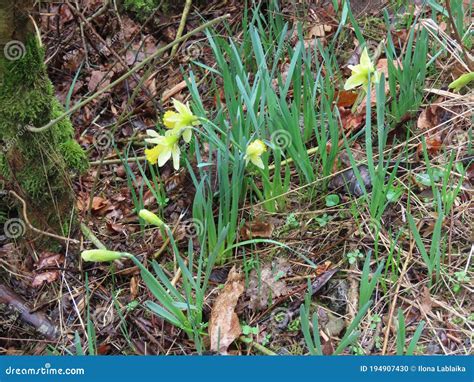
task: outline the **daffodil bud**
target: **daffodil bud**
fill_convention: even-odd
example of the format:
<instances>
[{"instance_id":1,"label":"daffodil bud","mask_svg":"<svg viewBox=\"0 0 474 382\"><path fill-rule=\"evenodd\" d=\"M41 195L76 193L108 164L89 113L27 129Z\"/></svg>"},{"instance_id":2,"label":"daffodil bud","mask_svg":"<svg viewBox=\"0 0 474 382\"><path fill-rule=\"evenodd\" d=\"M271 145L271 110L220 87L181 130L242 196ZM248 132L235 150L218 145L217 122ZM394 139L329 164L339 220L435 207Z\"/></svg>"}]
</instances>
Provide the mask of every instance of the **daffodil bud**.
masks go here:
<instances>
[{"instance_id":1,"label":"daffodil bud","mask_svg":"<svg viewBox=\"0 0 474 382\"><path fill-rule=\"evenodd\" d=\"M462 75L457 79L449 84L448 87L451 89L455 89L453 90L458 91L463 87L467 85L471 82L474 81L474 72L470 72Z\"/></svg>"},{"instance_id":2,"label":"daffodil bud","mask_svg":"<svg viewBox=\"0 0 474 382\"><path fill-rule=\"evenodd\" d=\"M96 249L94 250L87 250L82 252L81 256L84 261L89 262L109 262L120 259L124 257L124 253L120 252L113 251L101 249Z\"/></svg>"},{"instance_id":3,"label":"daffodil bud","mask_svg":"<svg viewBox=\"0 0 474 382\"><path fill-rule=\"evenodd\" d=\"M160 219L157 215L150 211L145 209L141 209L138 214L140 218L142 218L147 224L154 225L161 228L165 226L164 222Z\"/></svg>"}]
</instances>

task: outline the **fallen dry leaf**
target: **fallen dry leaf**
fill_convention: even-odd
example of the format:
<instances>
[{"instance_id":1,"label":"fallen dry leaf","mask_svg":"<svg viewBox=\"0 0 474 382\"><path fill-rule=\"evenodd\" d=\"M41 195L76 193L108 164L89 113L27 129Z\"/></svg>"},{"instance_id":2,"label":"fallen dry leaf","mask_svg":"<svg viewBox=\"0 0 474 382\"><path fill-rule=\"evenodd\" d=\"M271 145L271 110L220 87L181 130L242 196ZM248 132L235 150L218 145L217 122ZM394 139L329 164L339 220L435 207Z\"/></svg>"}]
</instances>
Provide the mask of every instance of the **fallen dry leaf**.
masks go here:
<instances>
[{"instance_id":1,"label":"fallen dry leaf","mask_svg":"<svg viewBox=\"0 0 474 382\"><path fill-rule=\"evenodd\" d=\"M96 213L103 214L105 213L113 207L109 201L99 196L95 196L92 200L91 210ZM83 196L79 197L76 203L78 210L81 212L87 211L89 207L90 202L90 198L86 195L81 195Z\"/></svg>"},{"instance_id":2,"label":"fallen dry leaf","mask_svg":"<svg viewBox=\"0 0 474 382\"><path fill-rule=\"evenodd\" d=\"M426 145L426 149L429 155L432 156L436 155L439 151L442 145L442 143L441 139L439 135L432 135L434 136L427 137L425 141ZM417 147L417 157L419 158L423 157L423 143L419 143Z\"/></svg>"},{"instance_id":3,"label":"fallen dry leaf","mask_svg":"<svg viewBox=\"0 0 474 382\"><path fill-rule=\"evenodd\" d=\"M419 305L421 310L425 315L432 311L432 301L429 289L425 286L424 288L423 286L422 297L421 295L420 305Z\"/></svg>"},{"instance_id":4,"label":"fallen dry leaf","mask_svg":"<svg viewBox=\"0 0 474 382\"><path fill-rule=\"evenodd\" d=\"M248 240L254 238L271 238L274 230L274 225L270 223L256 221L254 222L246 222L241 229L240 233L243 240Z\"/></svg>"},{"instance_id":5,"label":"fallen dry leaf","mask_svg":"<svg viewBox=\"0 0 474 382\"><path fill-rule=\"evenodd\" d=\"M47 268L58 267L64 263L64 256L60 254L45 251L41 253L38 263L36 265L36 273L33 278L31 285L35 288L40 287L45 283L51 283L55 281L59 278L60 273L58 269L51 270L47 270Z\"/></svg>"},{"instance_id":6,"label":"fallen dry leaf","mask_svg":"<svg viewBox=\"0 0 474 382\"><path fill-rule=\"evenodd\" d=\"M438 125L440 121L439 110L440 108L436 105L431 105L422 111L418 119L417 124L418 129L423 130L428 130Z\"/></svg>"},{"instance_id":7,"label":"fallen dry leaf","mask_svg":"<svg viewBox=\"0 0 474 382\"><path fill-rule=\"evenodd\" d=\"M211 350L223 354L227 354L227 350L230 345L241 333L241 328L238 317L235 310L238 300L244 291L244 281L242 275L236 271L235 266L230 271L225 286L215 301L212 309L209 324L209 333L211 344Z\"/></svg>"},{"instance_id":8,"label":"fallen dry leaf","mask_svg":"<svg viewBox=\"0 0 474 382\"><path fill-rule=\"evenodd\" d=\"M330 261L326 261L322 264L318 265L315 272L318 277L322 275L328 271L332 266L332 262Z\"/></svg>"},{"instance_id":9,"label":"fallen dry leaf","mask_svg":"<svg viewBox=\"0 0 474 382\"><path fill-rule=\"evenodd\" d=\"M340 107L338 108L341 118L342 126L345 131L350 131L358 129L364 123L365 119L365 114L361 112L357 114L353 114L350 109L342 108L344 107Z\"/></svg>"},{"instance_id":10,"label":"fallen dry leaf","mask_svg":"<svg viewBox=\"0 0 474 382\"><path fill-rule=\"evenodd\" d=\"M63 255L51 252L46 252L46 251L41 253L40 258L36 266L38 271L49 267L57 267L62 264L64 263L64 257Z\"/></svg>"},{"instance_id":11,"label":"fallen dry leaf","mask_svg":"<svg viewBox=\"0 0 474 382\"><path fill-rule=\"evenodd\" d=\"M250 297L249 308L256 311L264 309L267 307L272 298L279 297L287 292L286 282L281 279L289 273L290 268L286 260L282 258L278 258L273 264L268 264L264 265L260 272L253 270L250 275L249 286L246 294Z\"/></svg>"},{"instance_id":12,"label":"fallen dry leaf","mask_svg":"<svg viewBox=\"0 0 474 382\"><path fill-rule=\"evenodd\" d=\"M40 287L45 283L52 283L58 279L59 277L59 272L57 271L48 271L35 275L31 283L32 287L36 288Z\"/></svg>"},{"instance_id":13,"label":"fallen dry leaf","mask_svg":"<svg viewBox=\"0 0 474 382\"><path fill-rule=\"evenodd\" d=\"M308 31L307 39L312 40L315 38L320 38L325 37L327 33L331 32L332 28L330 25L322 24L319 19L318 19L316 24L310 28L309 33Z\"/></svg>"},{"instance_id":14,"label":"fallen dry leaf","mask_svg":"<svg viewBox=\"0 0 474 382\"><path fill-rule=\"evenodd\" d=\"M358 93L353 91L348 91L342 90L344 91L340 91L335 94L334 98L338 107L342 107L346 108L350 107L354 104L357 99L358 95Z\"/></svg>"},{"instance_id":15,"label":"fallen dry leaf","mask_svg":"<svg viewBox=\"0 0 474 382\"><path fill-rule=\"evenodd\" d=\"M102 88L108 86L110 83L110 79L106 78L107 74L107 72L103 72L98 70L93 70L91 74L88 85L88 89L92 92L96 90L99 86L99 84Z\"/></svg>"}]
</instances>

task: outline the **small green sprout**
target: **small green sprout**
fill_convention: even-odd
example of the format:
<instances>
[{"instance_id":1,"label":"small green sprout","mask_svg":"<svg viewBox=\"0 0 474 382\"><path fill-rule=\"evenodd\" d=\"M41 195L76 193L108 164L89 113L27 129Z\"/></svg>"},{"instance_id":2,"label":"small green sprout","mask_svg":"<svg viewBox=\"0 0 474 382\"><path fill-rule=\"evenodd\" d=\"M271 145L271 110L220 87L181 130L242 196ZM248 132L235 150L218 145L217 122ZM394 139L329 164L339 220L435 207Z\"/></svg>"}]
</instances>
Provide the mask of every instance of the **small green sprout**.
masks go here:
<instances>
[{"instance_id":1,"label":"small green sprout","mask_svg":"<svg viewBox=\"0 0 474 382\"><path fill-rule=\"evenodd\" d=\"M329 194L331 195L327 195L325 199L327 208L328 207L332 207L337 206L340 202L340 197L336 194Z\"/></svg>"},{"instance_id":2,"label":"small green sprout","mask_svg":"<svg viewBox=\"0 0 474 382\"><path fill-rule=\"evenodd\" d=\"M254 339L254 336L256 336L259 334L259 330L258 327L254 327L247 325L243 325L242 328L242 333L244 337L242 340L246 343L252 343Z\"/></svg>"},{"instance_id":3,"label":"small green sprout","mask_svg":"<svg viewBox=\"0 0 474 382\"><path fill-rule=\"evenodd\" d=\"M364 254L358 249L355 250L350 252L346 254L349 264L351 264L351 265L357 262L358 259L362 259L364 258Z\"/></svg>"},{"instance_id":4,"label":"small green sprout","mask_svg":"<svg viewBox=\"0 0 474 382\"><path fill-rule=\"evenodd\" d=\"M315 219L319 225L320 227L324 227L329 223L330 219L329 215L326 213L320 217L318 217Z\"/></svg>"},{"instance_id":5,"label":"small green sprout","mask_svg":"<svg viewBox=\"0 0 474 382\"><path fill-rule=\"evenodd\" d=\"M470 278L467 275L466 271L459 271L454 273L455 278L457 282L454 284L453 288L453 292L458 293L461 289L461 284L470 282Z\"/></svg>"}]
</instances>

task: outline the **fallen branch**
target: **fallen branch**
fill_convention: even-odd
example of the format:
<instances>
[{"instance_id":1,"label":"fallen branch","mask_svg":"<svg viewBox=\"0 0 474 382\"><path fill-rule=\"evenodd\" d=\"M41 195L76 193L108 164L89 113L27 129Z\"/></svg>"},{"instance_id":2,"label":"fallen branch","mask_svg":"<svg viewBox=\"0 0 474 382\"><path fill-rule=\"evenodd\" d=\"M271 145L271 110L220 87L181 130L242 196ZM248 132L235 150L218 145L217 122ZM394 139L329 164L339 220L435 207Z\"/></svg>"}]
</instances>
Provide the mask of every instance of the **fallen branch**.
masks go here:
<instances>
[{"instance_id":1,"label":"fallen branch","mask_svg":"<svg viewBox=\"0 0 474 382\"><path fill-rule=\"evenodd\" d=\"M107 249L106 247L93 233L84 223L81 223L80 226L82 232L84 236L88 239L94 244L96 248L101 249Z\"/></svg>"},{"instance_id":2,"label":"fallen branch","mask_svg":"<svg viewBox=\"0 0 474 382\"><path fill-rule=\"evenodd\" d=\"M182 15L178 29L176 37L178 39L181 37L184 30L189 12L192 4L192 0L186 0L185 6ZM178 48L178 44L177 44L173 46L171 53L171 58L175 55Z\"/></svg>"},{"instance_id":3,"label":"fallen branch","mask_svg":"<svg viewBox=\"0 0 474 382\"><path fill-rule=\"evenodd\" d=\"M56 326L54 326L45 314L38 312L30 313L30 309L22 297L21 297L5 285L0 285L0 303L8 305L20 313L22 320L32 326L41 334L46 338L50 340L58 339L58 330Z\"/></svg>"}]
</instances>

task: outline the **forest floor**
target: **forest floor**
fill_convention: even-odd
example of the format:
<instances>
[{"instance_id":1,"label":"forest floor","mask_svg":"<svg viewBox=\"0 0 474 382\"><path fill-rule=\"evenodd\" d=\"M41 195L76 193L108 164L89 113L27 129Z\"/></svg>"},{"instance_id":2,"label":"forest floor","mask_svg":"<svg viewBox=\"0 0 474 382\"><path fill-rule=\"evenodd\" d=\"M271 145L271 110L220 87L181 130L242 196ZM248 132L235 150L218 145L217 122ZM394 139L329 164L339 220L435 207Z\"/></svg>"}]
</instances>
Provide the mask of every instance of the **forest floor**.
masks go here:
<instances>
[{"instance_id":1,"label":"forest floor","mask_svg":"<svg viewBox=\"0 0 474 382\"><path fill-rule=\"evenodd\" d=\"M473 189L474 173L472 137L474 95L472 85L454 90L447 85L472 69L472 16L472 1L454 0L449 13L440 1L353 1L351 12L343 2L276 2L247 8L238 0L193 4L185 21L184 34L213 19L229 14L230 18L164 52L145 67L96 98L71 116L78 141L87 152L91 169L75 180L77 215L85 228L71 235L81 242L53 252L25 253L17 249L21 237L0 242L0 297L14 289L17 304L27 304L34 319L29 323L9 304L0 304L0 352L4 354L315 354L472 354L473 344ZM81 0L62 4L44 3L35 9L50 75L59 100L68 108L103 89L177 38L183 6L156 9L151 13L115 8L115 1ZM175 99L187 103L198 118L191 142L181 145L181 165L177 171L170 160L163 166L146 162L147 129L164 133L163 119ZM352 74L349 66L359 64L365 46L380 76L369 97L359 88L344 90L344 83ZM101 247L131 254L153 274L148 275L128 257L109 263L82 262L81 251ZM259 138L265 145L262 169L246 159L249 144ZM155 212L170 229L151 227L137 216L141 208ZM36 331L43 322L54 327L55 334L46 339Z\"/></svg>"}]
</instances>

